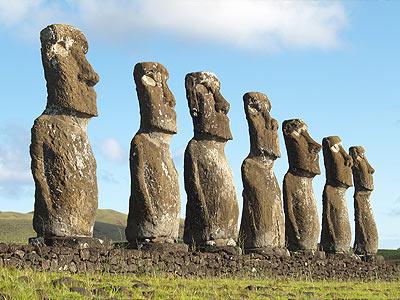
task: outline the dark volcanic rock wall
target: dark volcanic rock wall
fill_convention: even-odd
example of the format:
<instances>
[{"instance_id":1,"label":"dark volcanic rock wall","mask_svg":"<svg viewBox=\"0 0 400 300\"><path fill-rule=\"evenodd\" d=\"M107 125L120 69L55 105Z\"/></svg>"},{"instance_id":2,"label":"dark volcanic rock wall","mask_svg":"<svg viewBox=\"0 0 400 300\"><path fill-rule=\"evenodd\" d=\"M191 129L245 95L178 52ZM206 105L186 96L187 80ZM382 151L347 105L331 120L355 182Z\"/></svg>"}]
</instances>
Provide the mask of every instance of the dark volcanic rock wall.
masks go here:
<instances>
[{"instance_id":1,"label":"dark volcanic rock wall","mask_svg":"<svg viewBox=\"0 0 400 300\"><path fill-rule=\"evenodd\" d=\"M63 247L41 247L0 244L0 267L4 266L21 269L28 268L45 271L64 271L74 273L84 273L103 272L119 274L129 273L150 275L159 274L170 274L186 277L242 277L271 278L280 277L299 278L313 280L324 280L328 279L345 280L400 280L400 265L381 264L364 262L356 258L347 256L331 255L324 259L308 254L292 253L291 257L262 256L253 254L249 255L229 255L224 253L174 252L147 252L138 250L118 249L85 249L81 250Z\"/></svg>"}]
</instances>

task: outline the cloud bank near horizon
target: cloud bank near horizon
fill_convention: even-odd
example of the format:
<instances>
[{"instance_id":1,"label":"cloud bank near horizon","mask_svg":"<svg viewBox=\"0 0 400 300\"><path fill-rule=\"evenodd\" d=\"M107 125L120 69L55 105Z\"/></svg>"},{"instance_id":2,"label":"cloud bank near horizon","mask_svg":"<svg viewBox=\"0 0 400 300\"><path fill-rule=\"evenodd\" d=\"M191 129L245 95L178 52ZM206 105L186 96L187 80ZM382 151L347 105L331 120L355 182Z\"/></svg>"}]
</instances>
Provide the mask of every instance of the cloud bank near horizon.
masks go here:
<instances>
[{"instance_id":1,"label":"cloud bank near horizon","mask_svg":"<svg viewBox=\"0 0 400 300\"><path fill-rule=\"evenodd\" d=\"M3 197L11 199L17 199L25 193L33 189L33 181L30 169L29 144L30 140L29 136L29 132L30 131L15 124L11 124L0 127L0 198Z\"/></svg>"},{"instance_id":2,"label":"cloud bank near horizon","mask_svg":"<svg viewBox=\"0 0 400 300\"><path fill-rule=\"evenodd\" d=\"M70 23L105 39L126 39L136 35L163 34L179 37L186 40L196 40L222 44L244 49L258 49L271 51L286 48L319 48L326 49L335 48L341 45L340 33L347 25L347 15L344 7L340 1L300 1L244 0L105 0L100 2L95 0L66 0L62 1L34 0L0 0L0 26L13 31L22 36L31 36L37 38L39 30L51 23Z\"/></svg>"}]
</instances>

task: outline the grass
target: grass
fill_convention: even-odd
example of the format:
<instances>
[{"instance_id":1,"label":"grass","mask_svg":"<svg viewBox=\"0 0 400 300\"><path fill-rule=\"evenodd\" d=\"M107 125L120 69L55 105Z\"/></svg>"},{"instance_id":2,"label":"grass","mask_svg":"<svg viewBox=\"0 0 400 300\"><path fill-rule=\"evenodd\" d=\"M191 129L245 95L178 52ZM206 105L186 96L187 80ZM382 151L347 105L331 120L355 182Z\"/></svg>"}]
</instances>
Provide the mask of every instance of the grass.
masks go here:
<instances>
[{"instance_id":1,"label":"grass","mask_svg":"<svg viewBox=\"0 0 400 300\"><path fill-rule=\"evenodd\" d=\"M54 287L53 281L68 275L58 273L49 273L25 270L23 271L0 268L0 299L2 294L8 296L12 299L41 299L40 297L55 299L105 299L113 297L117 299L250 299L302 299L306 298L321 299L400 299L400 282L346 282L324 281L318 282L287 280L275 280L267 279L263 280L247 279L185 279L160 276L146 277L111 275L93 275L89 274L79 275L70 275L76 282L66 286ZM71 286L81 288L78 292L71 291ZM86 293L86 297L79 293Z\"/></svg>"}]
</instances>

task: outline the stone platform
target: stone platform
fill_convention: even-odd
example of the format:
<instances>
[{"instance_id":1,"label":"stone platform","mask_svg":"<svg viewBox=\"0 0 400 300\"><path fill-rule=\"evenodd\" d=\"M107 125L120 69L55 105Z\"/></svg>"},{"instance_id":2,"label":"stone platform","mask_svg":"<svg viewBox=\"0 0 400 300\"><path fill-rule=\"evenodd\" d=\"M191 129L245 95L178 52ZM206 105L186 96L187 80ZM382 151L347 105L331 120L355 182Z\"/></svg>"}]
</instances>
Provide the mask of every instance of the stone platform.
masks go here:
<instances>
[{"instance_id":1,"label":"stone platform","mask_svg":"<svg viewBox=\"0 0 400 300\"><path fill-rule=\"evenodd\" d=\"M232 277L255 278L290 278L314 280L400 280L400 265L389 265L378 261L366 262L355 256L345 256L327 255L326 258L310 253L297 253L293 252L287 257L270 253L264 254L232 255L225 253L211 253L176 251L177 252L148 251L125 249L90 248L84 249L77 249L61 246L51 247L47 246L11 245L0 243L0 267L7 267L21 269L33 269L43 271L58 271L74 273L101 273L145 275L164 274L186 277Z\"/></svg>"}]
</instances>

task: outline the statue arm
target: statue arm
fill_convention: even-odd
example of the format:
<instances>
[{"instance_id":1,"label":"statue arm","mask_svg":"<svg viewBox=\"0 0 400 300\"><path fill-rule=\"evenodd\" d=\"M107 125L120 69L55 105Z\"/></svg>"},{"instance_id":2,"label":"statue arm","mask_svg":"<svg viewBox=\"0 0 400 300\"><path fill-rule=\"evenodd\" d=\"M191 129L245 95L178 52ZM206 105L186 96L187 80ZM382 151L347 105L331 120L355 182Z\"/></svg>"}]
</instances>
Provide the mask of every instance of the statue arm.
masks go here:
<instances>
[{"instance_id":1,"label":"statue arm","mask_svg":"<svg viewBox=\"0 0 400 300\"><path fill-rule=\"evenodd\" d=\"M200 181L197 160L193 156L190 149L186 149L185 153L184 162L184 171L185 189L188 194L193 193L190 200L188 195L188 202L190 201L192 207L196 207L198 208L197 212L200 214L195 218L201 219L201 223L208 227L209 224L205 224L206 220L208 220L208 211L206 202L205 198Z\"/></svg>"},{"instance_id":2,"label":"statue arm","mask_svg":"<svg viewBox=\"0 0 400 300\"><path fill-rule=\"evenodd\" d=\"M287 188L285 181L284 184L283 195L285 211L287 212L286 216L290 221L289 225L290 224L296 237L299 237L300 235L298 226L294 211L293 210L293 205L292 196L288 190L288 186Z\"/></svg>"},{"instance_id":3,"label":"statue arm","mask_svg":"<svg viewBox=\"0 0 400 300\"><path fill-rule=\"evenodd\" d=\"M31 169L33 177L35 184L35 212L33 220L33 225L34 229L39 235L43 233L45 224L44 225L45 220L42 220L45 212L40 210L43 210L44 206L47 206L46 199L50 199L50 190L48 185L46 184L47 180L45 176L44 145L45 141L42 140L37 132L39 130L40 122L36 120L34 125L31 131L32 136L30 148L31 164Z\"/></svg>"},{"instance_id":4,"label":"statue arm","mask_svg":"<svg viewBox=\"0 0 400 300\"><path fill-rule=\"evenodd\" d=\"M136 197L134 196L138 197L135 200L137 204L133 206L142 206L150 213L146 215L154 215L154 210L153 205L150 200L151 198L147 185L145 174L145 168L146 168L143 157L145 155L141 147L133 141L131 147L130 159L131 169L131 179L136 178L136 180L132 180L131 185L131 197ZM140 193L140 197L136 196ZM141 201L142 203L138 202Z\"/></svg>"},{"instance_id":5,"label":"statue arm","mask_svg":"<svg viewBox=\"0 0 400 300\"><path fill-rule=\"evenodd\" d=\"M242 191L243 203L243 210L241 214L246 215L247 225L251 232L256 232L257 228L256 222L254 214L254 199L250 196L256 194L256 187L253 185L251 180L247 180L253 177L249 173L249 168L250 170L256 166L250 164L249 162L245 160L242 165L241 171L242 173L243 193ZM243 221L243 216L242 219Z\"/></svg>"}]
</instances>

